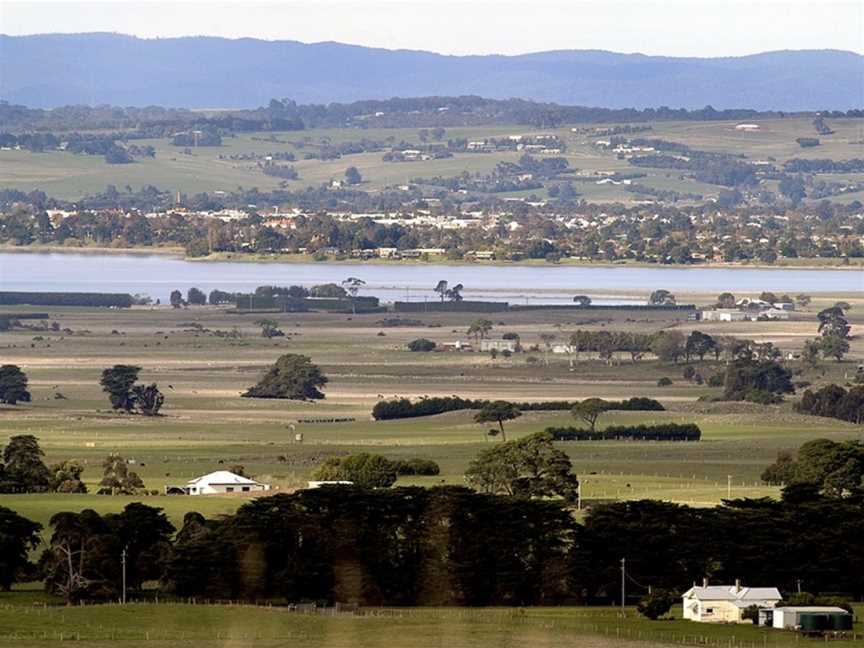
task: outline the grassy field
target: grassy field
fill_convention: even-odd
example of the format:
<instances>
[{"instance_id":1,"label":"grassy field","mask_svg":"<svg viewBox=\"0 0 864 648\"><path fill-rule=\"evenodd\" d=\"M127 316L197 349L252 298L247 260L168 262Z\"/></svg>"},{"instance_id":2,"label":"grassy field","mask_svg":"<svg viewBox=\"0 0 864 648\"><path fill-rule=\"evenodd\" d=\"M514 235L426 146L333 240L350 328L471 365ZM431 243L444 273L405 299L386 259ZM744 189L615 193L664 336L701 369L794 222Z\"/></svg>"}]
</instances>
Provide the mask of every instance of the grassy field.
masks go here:
<instances>
[{"instance_id":1,"label":"grassy field","mask_svg":"<svg viewBox=\"0 0 864 648\"><path fill-rule=\"evenodd\" d=\"M409 353L405 343L420 336L441 342L463 338L472 314L422 315L422 326L382 327L380 315L291 314L277 317L287 337L262 339L254 317L228 314L216 307L182 309L139 308L123 311L50 308L52 320L73 333L19 330L0 334L3 362L21 365L30 378L33 403L0 407L0 428L5 435L35 434L45 449L48 462L75 457L87 464L84 477L93 491L101 476L100 461L113 450L134 461L148 488L160 492L166 484L180 484L207 472L239 464L277 490L288 491L304 486L314 468L329 456L364 449L396 458L428 457L441 465L439 477L402 478L403 484L463 483L464 469L480 450L492 443L468 410L414 419L374 422L369 412L381 397L443 395L523 401L557 399L654 397L666 404L667 412L607 412L599 425L669 421L698 423L705 434L699 443L578 442L559 445L572 457L586 500L656 498L702 506L715 505L730 492L734 497L776 495L778 489L760 484L759 474L781 449L793 449L813 437L858 438L861 428L838 421L797 415L788 403L776 407L697 401L720 391L682 379L683 367L647 359L635 364L622 357L612 367L585 355L571 367L567 357L535 351L495 360L481 353ZM539 334L549 331L564 340L577 328L651 331L671 327L686 333L697 327L707 332L773 342L785 350L798 350L816 331L815 312L834 297L821 294L810 308L786 323L690 323L681 316L614 313L587 319L562 312L496 314L493 335L516 331L526 347L540 343ZM267 365L286 352L308 353L330 378L325 401L314 403L240 398L240 393L256 381ZM166 396L164 415L153 419L114 414L98 384L100 370L117 362L143 366L141 381L156 381ZM94 495L0 495L0 503L45 524L57 510L119 510L129 499ZM177 524L190 508L211 515L232 511L243 497L187 498L153 496L147 500L164 508ZM864 341L857 339L845 363L828 362L797 377L813 383L844 382L864 355ZM553 425L574 424L568 412L528 412L505 428L511 440ZM697 367L705 377L722 370L721 364L706 362ZM861 331L860 302L853 299L852 322ZM236 328L242 337L230 340L214 333ZM354 419L345 423L307 422L334 417ZM657 387L657 380L665 375L673 379L672 387ZM293 441L296 432L303 432L303 443Z\"/></svg>"},{"instance_id":2,"label":"grassy field","mask_svg":"<svg viewBox=\"0 0 864 648\"><path fill-rule=\"evenodd\" d=\"M478 353L407 353L405 343L420 336L443 342L463 338L473 314L421 314L422 323L405 327L383 327L381 315L288 314L276 316L287 337L262 339L253 315L234 315L212 306L183 309L137 307L127 310L47 308L63 331L20 330L0 334L2 363L20 364L31 379L32 403L0 407L0 445L9 434L36 434L50 462L73 457L86 463L84 478L93 491L100 477L100 461L112 450L123 453L153 491L236 463L283 493L303 486L314 468L328 456L364 449L394 458L428 457L441 464L441 476L401 478L399 484L461 483L468 462L491 443L468 411L384 423L371 420L370 409L383 396L456 395L517 400L654 397L666 404L666 412L609 412L599 423L697 422L705 434L699 443L587 442L558 444L572 458L587 501L653 498L712 507L730 494L734 497L777 496L777 489L759 484L759 474L779 451L818 437L860 439L861 428L837 421L797 415L791 407L701 402L697 399L720 391L683 380L683 367L647 359L635 364L621 357L612 367L585 355L571 369L568 358L537 350L504 359ZM34 583L0 595L0 647L35 648L70 641L89 648L171 646L241 648L336 648L453 646L471 648L524 646L602 648L692 645L743 648L797 646L809 643L789 633L744 626L709 626L680 620L646 621L629 608L624 618L613 608L445 609L390 609L367 615L304 615L277 608L168 602L62 608ZM516 331L527 348L538 343L544 331L565 339L577 328L652 331L671 328L773 341L785 350L796 350L817 331L816 312L840 296L819 293L811 306L787 322L722 324L689 322L681 315L616 312L585 316L558 311L495 313L493 336ZM231 512L246 500L243 496L178 497L45 494L0 496L0 504L46 525L55 512L91 508L103 513L118 510L133 500L162 507L177 526L191 509L210 517ZM246 399L239 396L275 358L284 352L308 353L330 378L325 401L313 403ZM102 368L120 362L142 365L141 380L157 382L167 397L163 417L147 418L114 414L97 382ZM828 362L795 378L815 383L844 382L864 356L864 297L844 295L852 304L853 344L845 363ZM509 439L573 421L567 412L528 412L506 427ZM352 418L346 423L300 423L300 419ZM723 367L708 361L696 367L707 377ZM687 295L688 301L707 304L712 295ZM241 336L233 340L216 334L236 328ZM656 386L663 375L674 379L671 387ZM303 443L293 441L296 431L304 434ZM863 647L864 639L842 644Z\"/></svg>"},{"instance_id":3,"label":"grassy field","mask_svg":"<svg viewBox=\"0 0 864 648\"><path fill-rule=\"evenodd\" d=\"M150 604L108 605L62 608L39 605L44 599L37 593L15 591L0 595L0 642L14 648L34 648L69 641L92 648L122 645L131 648L180 645L189 647L266 648L289 645L305 648L362 648L387 645L406 647L451 646L461 648L540 646L547 648L578 646L582 648L695 645L735 648L805 646L814 641L799 638L794 633L745 625L698 624L680 619L680 607L673 610L673 619L650 621L638 615L634 608L627 608L623 616L618 608L422 609L372 609L365 614L311 615L291 612L283 608L234 605ZM864 647L864 626L859 608L854 638L839 644L853 648Z\"/></svg>"},{"instance_id":4,"label":"grassy field","mask_svg":"<svg viewBox=\"0 0 864 648\"><path fill-rule=\"evenodd\" d=\"M58 152L32 154L25 151L0 151L0 186L25 190L39 189L59 198L73 199L102 190L108 185L140 187L147 184L189 193L257 187L264 191L277 187L283 181L264 175L253 161L228 160L234 154L293 152L299 160L294 164L301 177L285 185L295 189L342 178L346 167L357 166L364 179L363 189L374 190L407 182L413 178L456 175L464 171L487 173L500 161L517 159L520 153L464 153L447 159L404 163L384 163L381 152L349 155L332 161L303 160L303 154L327 141L334 143L363 139L403 141L419 144L417 129L320 129L300 132L237 135L225 138L221 147L196 147L189 156L165 139L135 142L156 147L156 159L143 159L129 165L107 165L101 156L87 156ZM809 119L786 118L760 121L759 132L736 132L734 122L657 122L651 131L637 135L680 142L697 149L739 154L750 160L774 159L779 163L793 157L844 159L861 157L860 141L864 132L864 120L835 120L830 123L836 134L821 137L822 146L802 150L794 139L815 134ZM572 168L585 171L634 171L627 161L591 146L594 139L572 133L569 126L542 132L555 132L567 142L566 156ZM638 169L649 174L637 182L654 188L716 196L720 188L683 177L681 172L665 169ZM577 189L589 200L630 202L644 198L612 184L598 185L593 182L579 182ZM446 137L474 139L540 132L526 127L448 128ZM843 174L841 181L864 181L864 174ZM839 198L846 202L862 198L861 194L845 194ZM263 141L272 135L282 143ZM544 195L543 189L532 193Z\"/></svg>"}]
</instances>

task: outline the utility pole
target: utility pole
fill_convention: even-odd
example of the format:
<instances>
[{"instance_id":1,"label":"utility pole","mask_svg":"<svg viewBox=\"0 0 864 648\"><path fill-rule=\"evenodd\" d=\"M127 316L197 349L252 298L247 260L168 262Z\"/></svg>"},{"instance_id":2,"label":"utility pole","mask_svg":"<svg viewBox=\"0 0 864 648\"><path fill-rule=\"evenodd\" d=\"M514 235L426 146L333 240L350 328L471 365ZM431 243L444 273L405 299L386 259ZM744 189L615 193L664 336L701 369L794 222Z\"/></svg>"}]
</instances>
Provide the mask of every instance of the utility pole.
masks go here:
<instances>
[{"instance_id":1,"label":"utility pole","mask_svg":"<svg viewBox=\"0 0 864 648\"><path fill-rule=\"evenodd\" d=\"M126 579L127 555L127 546L124 546L121 554L122 566L122 604L126 604L126 594L127 590Z\"/></svg>"},{"instance_id":2,"label":"utility pole","mask_svg":"<svg viewBox=\"0 0 864 648\"><path fill-rule=\"evenodd\" d=\"M582 510L582 491L583 481L579 480L577 487L577 510L580 511Z\"/></svg>"},{"instance_id":3,"label":"utility pole","mask_svg":"<svg viewBox=\"0 0 864 648\"><path fill-rule=\"evenodd\" d=\"M625 614L626 588L625 578L626 574L626 559L622 558L620 562L621 566L621 610L622 618Z\"/></svg>"},{"instance_id":4,"label":"utility pole","mask_svg":"<svg viewBox=\"0 0 864 648\"><path fill-rule=\"evenodd\" d=\"M727 475L727 499L731 499L732 485L732 475Z\"/></svg>"}]
</instances>

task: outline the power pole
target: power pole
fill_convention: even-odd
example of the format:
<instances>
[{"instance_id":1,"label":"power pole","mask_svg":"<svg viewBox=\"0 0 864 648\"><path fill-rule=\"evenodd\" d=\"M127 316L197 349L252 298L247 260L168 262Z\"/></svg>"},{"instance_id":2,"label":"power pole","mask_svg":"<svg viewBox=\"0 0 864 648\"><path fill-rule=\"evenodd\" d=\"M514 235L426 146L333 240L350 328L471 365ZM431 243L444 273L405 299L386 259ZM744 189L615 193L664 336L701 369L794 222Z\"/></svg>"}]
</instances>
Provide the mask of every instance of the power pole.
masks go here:
<instances>
[{"instance_id":1,"label":"power pole","mask_svg":"<svg viewBox=\"0 0 864 648\"><path fill-rule=\"evenodd\" d=\"M727 499L731 499L732 485L732 475L727 475Z\"/></svg>"},{"instance_id":2,"label":"power pole","mask_svg":"<svg viewBox=\"0 0 864 648\"><path fill-rule=\"evenodd\" d=\"M625 613L626 589L626 584L625 580L626 574L626 559L622 558L620 562L621 566L621 612L623 617Z\"/></svg>"},{"instance_id":3,"label":"power pole","mask_svg":"<svg viewBox=\"0 0 864 648\"><path fill-rule=\"evenodd\" d=\"M125 545L121 553L122 567L122 604L126 604L126 593L127 589L126 580L127 553L127 548Z\"/></svg>"}]
</instances>

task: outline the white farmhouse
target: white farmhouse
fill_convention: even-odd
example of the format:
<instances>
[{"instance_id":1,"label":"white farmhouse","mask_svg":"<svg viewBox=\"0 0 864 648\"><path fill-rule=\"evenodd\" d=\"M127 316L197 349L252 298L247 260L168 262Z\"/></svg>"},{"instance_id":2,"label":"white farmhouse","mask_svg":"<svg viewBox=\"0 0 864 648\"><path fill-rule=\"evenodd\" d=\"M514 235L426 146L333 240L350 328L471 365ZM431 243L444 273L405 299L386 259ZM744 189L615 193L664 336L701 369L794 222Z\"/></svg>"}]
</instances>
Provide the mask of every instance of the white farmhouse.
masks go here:
<instances>
[{"instance_id":1,"label":"white farmhouse","mask_svg":"<svg viewBox=\"0 0 864 648\"><path fill-rule=\"evenodd\" d=\"M483 339L481 342L481 352L488 352L492 351L501 352L505 351L512 352L516 352L517 340L493 339Z\"/></svg>"},{"instance_id":2,"label":"white farmhouse","mask_svg":"<svg viewBox=\"0 0 864 648\"><path fill-rule=\"evenodd\" d=\"M244 493L270 491L270 486L225 470L208 474L188 482L184 488L185 492L190 495L198 495Z\"/></svg>"},{"instance_id":3,"label":"white farmhouse","mask_svg":"<svg viewBox=\"0 0 864 648\"><path fill-rule=\"evenodd\" d=\"M683 619L701 622L728 623L741 623L744 610L754 605L759 608L773 608L783 599L777 588L765 588L743 587L737 581L735 585L708 585L704 583L702 587L694 586L682 595Z\"/></svg>"}]
</instances>

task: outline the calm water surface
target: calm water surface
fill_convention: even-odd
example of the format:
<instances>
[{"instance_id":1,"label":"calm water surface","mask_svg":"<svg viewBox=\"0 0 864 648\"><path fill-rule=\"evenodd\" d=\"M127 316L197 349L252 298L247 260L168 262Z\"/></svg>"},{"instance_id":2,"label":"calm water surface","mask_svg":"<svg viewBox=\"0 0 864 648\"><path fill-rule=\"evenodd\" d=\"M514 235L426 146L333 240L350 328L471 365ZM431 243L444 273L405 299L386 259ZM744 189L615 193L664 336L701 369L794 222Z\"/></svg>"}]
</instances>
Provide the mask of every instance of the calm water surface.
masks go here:
<instances>
[{"instance_id":1,"label":"calm water surface","mask_svg":"<svg viewBox=\"0 0 864 648\"><path fill-rule=\"evenodd\" d=\"M534 266L461 266L298 263L191 262L162 255L45 253L0 253L0 289L23 291L74 291L142 293L165 302L173 288L186 292L192 285L207 292L216 288L227 291L249 291L260 285L311 285L331 282L338 283L351 275L368 282L361 294L375 295L385 301L437 299L432 290L439 280L465 284L465 298L484 298L521 303L569 303L575 294L590 294L596 303L643 302L650 291L661 287L674 292L731 292L749 293L770 290L776 292L864 292L864 272L848 270L748 269L715 268Z\"/></svg>"}]
</instances>

